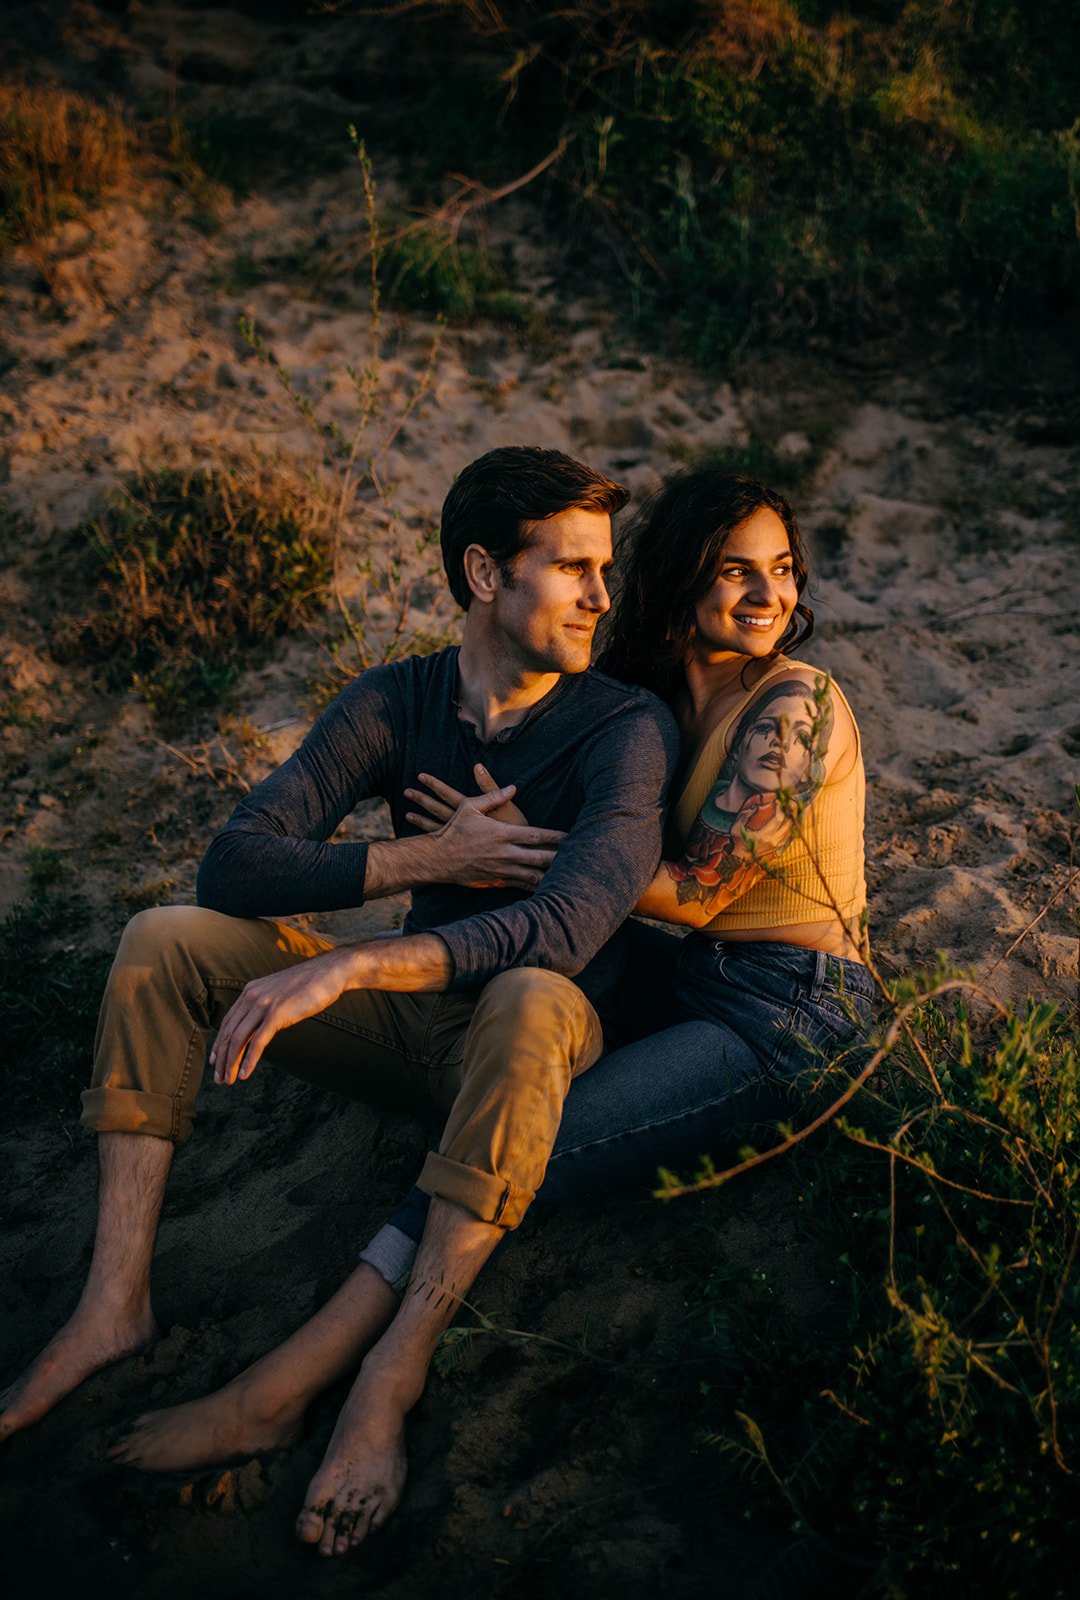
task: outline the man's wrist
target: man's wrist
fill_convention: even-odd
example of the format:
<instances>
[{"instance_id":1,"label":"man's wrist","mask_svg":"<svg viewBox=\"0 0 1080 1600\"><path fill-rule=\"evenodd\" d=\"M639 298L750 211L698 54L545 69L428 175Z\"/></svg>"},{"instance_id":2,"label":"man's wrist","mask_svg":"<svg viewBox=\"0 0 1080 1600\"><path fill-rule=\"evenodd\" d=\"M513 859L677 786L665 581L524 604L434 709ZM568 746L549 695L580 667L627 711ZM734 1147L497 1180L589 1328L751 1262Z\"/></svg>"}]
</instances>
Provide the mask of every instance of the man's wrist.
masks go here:
<instances>
[{"instance_id":1,"label":"man's wrist","mask_svg":"<svg viewBox=\"0 0 1080 1600\"><path fill-rule=\"evenodd\" d=\"M435 835L420 834L409 838L374 842L369 845L365 873L364 897L370 899L402 892L422 884L444 881L439 874L440 856Z\"/></svg>"},{"instance_id":2,"label":"man's wrist","mask_svg":"<svg viewBox=\"0 0 1080 1600\"><path fill-rule=\"evenodd\" d=\"M338 947L342 961L343 991L365 989L393 992L443 992L454 978L455 963L446 942L436 933L418 933L396 938L379 938L354 945Z\"/></svg>"}]
</instances>

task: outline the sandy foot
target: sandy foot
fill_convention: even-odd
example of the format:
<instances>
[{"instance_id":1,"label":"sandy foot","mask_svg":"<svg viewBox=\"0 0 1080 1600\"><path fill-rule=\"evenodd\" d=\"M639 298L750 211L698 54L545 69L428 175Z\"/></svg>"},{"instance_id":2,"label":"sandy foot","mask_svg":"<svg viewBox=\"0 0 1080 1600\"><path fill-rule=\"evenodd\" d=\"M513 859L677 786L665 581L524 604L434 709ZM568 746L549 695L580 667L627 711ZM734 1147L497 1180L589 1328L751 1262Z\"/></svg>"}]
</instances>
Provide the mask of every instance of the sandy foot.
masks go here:
<instances>
[{"instance_id":1,"label":"sandy foot","mask_svg":"<svg viewBox=\"0 0 1080 1600\"><path fill-rule=\"evenodd\" d=\"M311 1482L295 1529L301 1541L317 1546L322 1556L343 1555L387 1521L402 1497L407 1467L404 1445L404 1426L408 1405L404 1405L379 1374L362 1370L337 1421L324 1461Z\"/></svg>"},{"instance_id":2,"label":"sandy foot","mask_svg":"<svg viewBox=\"0 0 1080 1600\"><path fill-rule=\"evenodd\" d=\"M150 1311L132 1321L109 1315L86 1316L77 1311L21 1376L0 1394L0 1441L40 1419L92 1374L123 1358L143 1350L160 1337L160 1331Z\"/></svg>"},{"instance_id":3,"label":"sandy foot","mask_svg":"<svg viewBox=\"0 0 1080 1600\"><path fill-rule=\"evenodd\" d=\"M299 1433L305 1404L271 1400L244 1374L215 1393L190 1402L139 1416L129 1431L107 1451L108 1458L147 1471L183 1471L263 1454L292 1445Z\"/></svg>"}]
</instances>

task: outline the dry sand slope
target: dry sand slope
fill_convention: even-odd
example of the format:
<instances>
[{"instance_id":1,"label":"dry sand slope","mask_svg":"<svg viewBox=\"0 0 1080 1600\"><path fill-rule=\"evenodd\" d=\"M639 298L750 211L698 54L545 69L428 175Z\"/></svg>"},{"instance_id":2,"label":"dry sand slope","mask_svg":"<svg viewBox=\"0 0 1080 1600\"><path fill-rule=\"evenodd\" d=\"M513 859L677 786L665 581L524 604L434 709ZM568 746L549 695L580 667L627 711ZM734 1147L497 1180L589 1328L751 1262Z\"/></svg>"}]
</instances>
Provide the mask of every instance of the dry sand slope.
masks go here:
<instances>
[{"instance_id":1,"label":"dry sand slope","mask_svg":"<svg viewBox=\"0 0 1080 1600\"><path fill-rule=\"evenodd\" d=\"M816 461L796 496L816 551L818 632L807 654L836 673L862 723L870 785L868 836L874 936L890 970L930 960L935 949L989 977L999 995L1073 995L1077 962L1069 877L1080 719L1074 599L1078 458L1030 403L1005 416L959 408L924 374L857 382L806 368L772 371L740 389L622 347L593 306L559 307L539 290L554 336L529 343L490 327L447 334L432 390L381 463L389 504L410 534L430 527L452 473L495 443L532 442L570 448L643 490L678 459L752 437ZM289 1457L190 1482L142 1483L106 1469L100 1454L118 1424L146 1405L204 1392L287 1331L329 1291L415 1168L425 1135L416 1124L335 1103L266 1072L227 1104L209 1095L198 1139L179 1159L160 1244L159 1312L173 1330L155 1351L91 1382L0 1461L11 1593L171 1595L430 1595L699 1593L702 1530L685 1526L678 1501L692 1427L673 1431L586 1359L482 1342L461 1370L436 1377L417 1417L410 1493L394 1526L357 1561L320 1566L290 1538L292 1516L330 1428L332 1396ZM237 314L250 311L295 379L346 415L345 361L365 359L370 321L362 303L331 303L295 277L232 292L229 263L280 257L318 232L331 241L356 232L353 181L323 179L302 195L242 202L210 241L182 215L117 203L54 240L60 264L52 299L18 252L4 269L6 371L1 407L5 506L22 518L6 541L0 616L2 696L33 712L4 726L3 904L20 897L31 845L61 849L111 934L122 905L190 897L200 850L231 794L162 748L136 696L104 692L84 665L59 665L49 649L53 603L67 605L68 531L122 473L171 453L200 461L254 441L304 460L309 445L286 400L235 334ZM639 1353L680 1314L695 1219L717 1228L732 1258L771 1274L780 1310L811 1319L829 1286L805 1252L792 1258L792 1196L773 1173L732 1193L670 1212L634 1200L555 1220L508 1250L477 1292L485 1311L558 1340L590 1339L605 1358ZM0 1157L10 1177L3 1256L3 1366L26 1358L69 1309L88 1252L93 1161L71 1117L4 1133ZM287 753L309 720L318 649L304 636L240 679L222 737L250 778ZM428 357L430 326L388 317L382 380L393 415ZM539 282L544 258L524 213L501 222L527 281ZM341 933L387 925L401 906L327 920ZM1059 897L1012 954L1009 948L1055 893ZM753 1553L744 1533L727 1530L730 1550ZM356 553L378 515L353 527ZM377 831L375 813L351 825Z\"/></svg>"}]
</instances>

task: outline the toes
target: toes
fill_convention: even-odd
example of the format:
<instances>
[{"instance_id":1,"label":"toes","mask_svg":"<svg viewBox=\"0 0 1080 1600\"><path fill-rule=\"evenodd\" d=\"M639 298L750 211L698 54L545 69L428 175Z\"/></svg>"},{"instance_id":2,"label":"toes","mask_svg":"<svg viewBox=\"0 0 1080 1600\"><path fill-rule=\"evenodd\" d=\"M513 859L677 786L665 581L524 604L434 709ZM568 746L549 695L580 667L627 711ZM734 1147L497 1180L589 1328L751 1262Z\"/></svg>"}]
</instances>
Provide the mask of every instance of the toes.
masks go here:
<instances>
[{"instance_id":1,"label":"toes","mask_svg":"<svg viewBox=\"0 0 1080 1600\"><path fill-rule=\"evenodd\" d=\"M338 1517L335 1513L333 1502L327 1507L324 1517L322 1534L318 1544L319 1554L325 1557L331 1556L334 1552Z\"/></svg>"},{"instance_id":2,"label":"toes","mask_svg":"<svg viewBox=\"0 0 1080 1600\"><path fill-rule=\"evenodd\" d=\"M373 1531L385 1521L387 1513L383 1513L381 1507L377 1505L367 1513L369 1514L359 1519L352 1535L351 1544L352 1549L359 1546L366 1538L369 1533Z\"/></svg>"},{"instance_id":3,"label":"toes","mask_svg":"<svg viewBox=\"0 0 1080 1600\"><path fill-rule=\"evenodd\" d=\"M349 1548L360 1513L354 1510L346 1510L337 1518L332 1545L332 1550L327 1551L320 1546L324 1553L331 1553L336 1556L344 1555Z\"/></svg>"},{"instance_id":4,"label":"toes","mask_svg":"<svg viewBox=\"0 0 1080 1600\"><path fill-rule=\"evenodd\" d=\"M330 1509L330 1503L319 1507L311 1505L303 1507L296 1524L296 1534L301 1541L310 1544L317 1544L322 1537L327 1516Z\"/></svg>"}]
</instances>

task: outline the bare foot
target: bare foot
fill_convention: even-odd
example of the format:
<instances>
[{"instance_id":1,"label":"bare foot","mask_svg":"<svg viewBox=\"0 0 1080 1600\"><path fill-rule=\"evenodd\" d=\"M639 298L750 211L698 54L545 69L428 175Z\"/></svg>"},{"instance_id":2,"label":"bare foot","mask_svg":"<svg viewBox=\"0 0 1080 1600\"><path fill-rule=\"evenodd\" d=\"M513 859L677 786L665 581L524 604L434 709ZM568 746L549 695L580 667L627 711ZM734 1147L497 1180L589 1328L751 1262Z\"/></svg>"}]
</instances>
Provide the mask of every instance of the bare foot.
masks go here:
<instances>
[{"instance_id":1,"label":"bare foot","mask_svg":"<svg viewBox=\"0 0 1080 1600\"><path fill-rule=\"evenodd\" d=\"M80 1308L21 1376L0 1394L0 1441L40 1419L93 1373L127 1356L143 1350L161 1336L150 1309L134 1317L119 1317L103 1311L85 1312Z\"/></svg>"},{"instance_id":2,"label":"bare foot","mask_svg":"<svg viewBox=\"0 0 1080 1600\"><path fill-rule=\"evenodd\" d=\"M311 1482L295 1529L300 1540L318 1547L321 1556L344 1555L387 1521L402 1497L407 1467L404 1445L404 1418L419 1394L410 1394L406 1402L379 1370L369 1370L364 1365L340 1415L322 1464Z\"/></svg>"},{"instance_id":3,"label":"bare foot","mask_svg":"<svg viewBox=\"0 0 1080 1600\"><path fill-rule=\"evenodd\" d=\"M148 1471L183 1471L261 1454L290 1445L298 1435L307 1399L275 1395L259 1382L257 1367L240 1375L213 1395L140 1416L129 1431L106 1452L109 1459Z\"/></svg>"}]
</instances>

